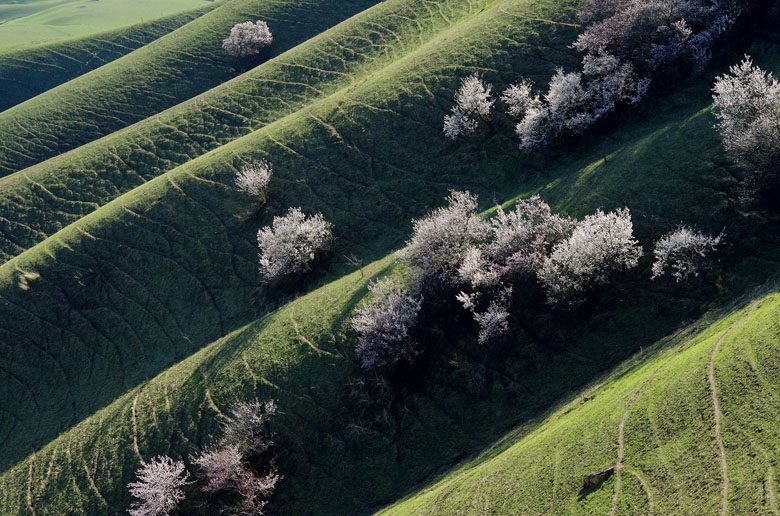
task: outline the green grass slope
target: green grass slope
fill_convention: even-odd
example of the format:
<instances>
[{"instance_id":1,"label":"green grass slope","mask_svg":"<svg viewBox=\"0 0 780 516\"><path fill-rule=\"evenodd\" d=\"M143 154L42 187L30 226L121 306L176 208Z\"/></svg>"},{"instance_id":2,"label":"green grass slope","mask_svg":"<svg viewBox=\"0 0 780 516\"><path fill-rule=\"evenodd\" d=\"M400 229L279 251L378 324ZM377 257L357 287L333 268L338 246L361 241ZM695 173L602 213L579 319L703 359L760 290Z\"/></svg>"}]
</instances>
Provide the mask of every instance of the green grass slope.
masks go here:
<instances>
[{"instance_id":1,"label":"green grass slope","mask_svg":"<svg viewBox=\"0 0 780 516\"><path fill-rule=\"evenodd\" d=\"M0 112L54 87L75 78L131 52L180 27L214 8L216 4L207 5L172 15L93 35L52 43L43 44L12 51L0 53L0 69L4 71L0 77Z\"/></svg>"},{"instance_id":2,"label":"green grass slope","mask_svg":"<svg viewBox=\"0 0 780 516\"><path fill-rule=\"evenodd\" d=\"M439 0L435 3L388 0L227 83L159 115L85 146L0 180L0 258L8 259L119 195L193 158L294 112L304 118L309 117L302 109L315 99L331 96L335 99L376 72L402 58L433 38L441 31L479 13L486 3L471 3L465 0ZM525 66L526 71L543 70L542 75L549 73L549 64L544 60L540 65ZM529 13L544 12L545 8L525 7ZM573 29L564 27L559 30L572 37Z\"/></svg>"},{"instance_id":3,"label":"green grass slope","mask_svg":"<svg viewBox=\"0 0 780 516\"><path fill-rule=\"evenodd\" d=\"M552 74L552 63L546 62L539 68L524 68L543 37L546 45L560 35L561 49L572 30L547 21L560 4L523 1L499 4L465 26L454 27L452 37L442 37L352 89L348 95L339 93L189 163L142 186L80 220L0 268L1 327L9 381L3 384L4 427L8 432L7 463L45 442L149 376L247 321L273 298L274 292L256 291L259 283L253 239L258 225L292 205L325 212L352 248L363 257L381 256L404 240L409 218L440 202L451 184L482 186L484 192L496 179L469 167L471 149L467 146L442 154L450 145L441 138L439 125L442 112L426 89L430 74L445 74L453 62L506 57L501 45L514 46L513 40L483 39L491 30L528 39L526 51L515 52L510 61L518 67ZM249 201L232 186L233 174L243 160L265 156L275 164L276 178L272 187L270 214L244 221ZM437 86L449 96L456 81L449 77ZM40 379L41 361L57 372ZM26 290L25 272L41 274ZM420 148L437 149L438 160L430 160ZM457 167L448 180L438 171ZM312 160L314 149L333 149ZM407 138L375 139L398 132Z\"/></svg>"},{"instance_id":4,"label":"green grass slope","mask_svg":"<svg viewBox=\"0 0 780 516\"><path fill-rule=\"evenodd\" d=\"M35 448L113 393L121 397L2 474L5 511L45 514L119 512L129 502L124 488L139 460L161 452L186 457L217 427L220 412L236 397L275 397L284 413L275 421L280 443L280 467L287 476L276 502L280 514L364 514L472 450L529 418L569 390L583 384L701 311L713 299L764 281L777 270L774 224L755 213L735 214L722 200L731 179L708 114L709 80L705 80L665 101L653 118L624 125L605 138L593 138L539 169L519 157L510 142L498 132L479 142L451 145L440 137L440 123L459 74L477 64L496 81L528 66L543 41L547 49L560 27L518 1L497 6L352 89L199 158L122 197L1 267L4 328L8 337L9 386L16 379L26 383L5 391L3 437L10 450ZM593 310L571 316L540 309L517 315L522 328L498 347L478 348L467 322L451 319L430 329L428 367L412 371L413 383L374 405L363 402L371 385L352 362L348 318L370 278L390 265L390 258L328 285L245 326L281 294L257 288L253 231L290 205L302 205L306 211L322 210L338 229L340 253L349 250L368 260L398 246L408 231L408 219L439 203L449 187L473 188L486 202L537 192L575 214L629 204L643 240L660 235L684 220L716 232L727 220L733 248L725 257L718 286L679 287L668 281L649 285L649 262L611 293L601 293ZM247 202L230 188L231 176L242 160L266 156L276 164L269 214L244 221ZM189 354L209 334L231 333L146 383L137 368L153 375L156 367ZM34 380L35 369L61 358L58 376ZM322 283L345 271L336 255L329 273L313 280ZM40 272L40 280L24 280L23 272ZM23 335L29 347L9 345ZM91 363L89 373L74 362Z\"/></svg>"},{"instance_id":5,"label":"green grass slope","mask_svg":"<svg viewBox=\"0 0 780 516\"><path fill-rule=\"evenodd\" d=\"M0 4L0 49L13 48L23 45L39 43L98 32L169 15L175 12L203 6L207 0L138 0L131 2L119 0L102 0L98 2L87 0L3 0Z\"/></svg>"},{"instance_id":6,"label":"green grass slope","mask_svg":"<svg viewBox=\"0 0 780 516\"><path fill-rule=\"evenodd\" d=\"M381 515L542 514L682 514L777 514L778 480L776 470L780 462L780 427L776 424L780 408L780 321L780 295L773 293L725 316L697 322L695 326L668 339L530 428L520 428L514 435L409 498L377 514ZM579 494L583 474L615 465L624 456L623 467L598 489Z\"/></svg>"},{"instance_id":7,"label":"green grass slope","mask_svg":"<svg viewBox=\"0 0 780 516\"><path fill-rule=\"evenodd\" d=\"M280 0L229 0L205 15L173 32L111 63L16 106L0 114L0 177L99 138L164 110L228 80L246 69L284 52L333 25L374 4L375 0L308 2ZM241 59L227 55L221 48L221 42L229 33L233 24L250 19L267 19L274 34L274 44L258 56Z\"/></svg>"}]
</instances>

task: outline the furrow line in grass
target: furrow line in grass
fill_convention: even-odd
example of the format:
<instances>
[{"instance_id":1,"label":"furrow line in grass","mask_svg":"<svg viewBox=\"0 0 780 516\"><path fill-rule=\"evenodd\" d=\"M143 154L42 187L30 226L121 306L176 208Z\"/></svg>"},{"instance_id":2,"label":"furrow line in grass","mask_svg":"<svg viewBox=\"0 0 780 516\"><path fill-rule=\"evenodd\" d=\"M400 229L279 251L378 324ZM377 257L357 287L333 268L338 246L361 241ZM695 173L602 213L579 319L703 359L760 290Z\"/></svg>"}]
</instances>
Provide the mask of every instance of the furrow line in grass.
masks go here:
<instances>
[{"instance_id":1,"label":"furrow line in grass","mask_svg":"<svg viewBox=\"0 0 780 516\"><path fill-rule=\"evenodd\" d=\"M172 258L159 252L133 246L127 243L109 239L104 237L100 237L92 236L96 240L101 240L139 253L152 255L160 258L167 263L171 263L183 271L198 284L202 291L209 299L214 310L217 315L220 326L220 332L223 327L222 315L211 289L207 287L197 275L182 265ZM77 226L76 229L81 232L85 232L82 228Z\"/></svg>"},{"instance_id":2,"label":"furrow line in grass","mask_svg":"<svg viewBox=\"0 0 780 516\"><path fill-rule=\"evenodd\" d=\"M711 395L711 399L714 411L714 431L720 457L719 458L722 481L721 515L724 516L728 513L728 497L729 487L728 466L725 448L721 429L722 423L722 414L720 406L715 375L715 358L722 344L731 333L735 329L747 320L755 311L758 307L760 303L757 301L752 304L749 312L732 326L719 338L714 347L710 357L707 374Z\"/></svg>"},{"instance_id":3,"label":"furrow line in grass","mask_svg":"<svg viewBox=\"0 0 780 516\"><path fill-rule=\"evenodd\" d=\"M138 398L143 390L144 386L138 388L137 392L133 399L131 407L131 414L133 431L132 432L132 436L133 448L136 455L140 462L143 464L144 462L143 456L141 454L138 442L138 433L139 435L137 420L136 410Z\"/></svg>"},{"instance_id":4,"label":"furrow line in grass","mask_svg":"<svg viewBox=\"0 0 780 516\"><path fill-rule=\"evenodd\" d=\"M83 469L84 469L89 486L106 508L110 507L108 503L99 490L95 482L86 462L86 459L82 456Z\"/></svg>"},{"instance_id":5,"label":"furrow line in grass","mask_svg":"<svg viewBox=\"0 0 780 516\"><path fill-rule=\"evenodd\" d=\"M233 258L237 253L234 252L234 247L229 236L230 232L228 227L225 223L216 213L203 203L188 194L169 176L169 181L188 201L193 203L198 206L200 210L207 214L219 223L223 230L221 232L224 236L224 242L229 250L223 251L219 254L224 254L230 257L230 262L233 274L236 277L240 277L237 270L235 268L235 263ZM220 330L220 334L224 334L224 326L221 322ZM196 177L192 176L188 171L185 173L191 177Z\"/></svg>"},{"instance_id":6,"label":"furrow line in grass","mask_svg":"<svg viewBox=\"0 0 780 516\"><path fill-rule=\"evenodd\" d=\"M621 418L618 429L618 450L617 459L614 466L616 480L612 502L609 514L611 516L615 516L618 506L618 501L620 497L622 485L622 473L624 465L625 454L624 456L625 441L624 432L626 423L633 407L637 400L645 390L667 364L676 357L673 355L660 365L633 395L626 409Z\"/></svg>"},{"instance_id":7,"label":"furrow line in grass","mask_svg":"<svg viewBox=\"0 0 780 516\"><path fill-rule=\"evenodd\" d=\"M123 326L127 327L130 332L138 344L141 355L146 366L145 375L149 375L151 366L148 355L145 342L136 329L119 310L107 309L108 313L113 314L116 318L120 320ZM94 261L96 268L94 269L106 285L121 298L126 299L132 304L140 308L142 312L146 312L156 321L155 317L145 307L129 296L120 291L108 278L100 269L100 265L97 259L86 250L86 246L83 246L83 250L82 254L87 256ZM72 264L68 264L74 268L87 272L89 270ZM164 326L160 326L161 331L167 336L167 332ZM172 345L175 341L171 338Z\"/></svg>"},{"instance_id":8,"label":"furrow line in grass","mask_svg":"<svg viewBox=\"0 0 780 516\"><path fill-rule=\"evenodd\" d=\"M293 302L290 307L289 314L289 319L292 324L296 334L297 339L303 342L309 346L316 354L329 356L330 357L336 357L338 356L317 346L302 333L294 317L295 303Z\"/></svg>"}]
</instances>

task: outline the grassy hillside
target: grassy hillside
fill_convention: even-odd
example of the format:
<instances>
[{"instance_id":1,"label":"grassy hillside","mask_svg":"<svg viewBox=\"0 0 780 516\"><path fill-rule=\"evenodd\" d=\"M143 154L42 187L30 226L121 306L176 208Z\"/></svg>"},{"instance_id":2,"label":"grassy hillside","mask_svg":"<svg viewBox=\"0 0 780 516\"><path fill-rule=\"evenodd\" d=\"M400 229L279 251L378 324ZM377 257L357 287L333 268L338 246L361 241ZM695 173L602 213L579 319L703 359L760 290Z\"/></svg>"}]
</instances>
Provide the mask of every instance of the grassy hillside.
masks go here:
<instances>
[{"instance_id":1,"label":"grassy hillside","mask_svg":"<svg viewBox=\"0 0 780 516\"><path fill-rule=\"evenodd\" d=\"M214 8L216 4L211 3L204 6L161 18L93 35L52 43L47 43L18 50L0 53L0 68L4 71L0 77L0 112L54 87L106 64L151 42L191 21Z\"/></svg>"},{"instance_id":2,"label":"grassy hillside","mask_svg":"<svg viewBox=\"0 0 780 516\"><path fill-rule=\"evenodd\" d=\"M708 78L663 103L651 119L621 126L605 138L595 138L538 168L520 159L509 142L497 133L476 144L450 145L441 138L439 125L455 83L451 74L436 82L455 63L481 63L498 83L502 76L484 63L508 61L519 71L539 46L522 46L484 34L517 34L518 26L500 23L527 6L520 2L489 11L386 69L346 93L321 102L170 172L99 210L1 268L8 282L0 291L10 315L3 327L19 335L37 320L23 310L70 311L67 360L59 377L13 391L16 423L7 418L8 440L23 451L28 435L44 441L71 418L75 422L114 393L131 391L4 474L6 506L11 513L35 502L38 513L119 511L127 501L123 486L141 457L163 452L184 457L216 427L219 409L236 397L276 397L284 414L278 420L282 469L289 476L276 501L281 514L355 514L387 502L414 483L548 406L566 391L584 383L699 312L704 304L767 278L777 267L762 260L777 255L772 223L754 214L736 214L723 204L723 191L731 180L711 126ZM268 307L268 291L255 292L253 233L257 227L292 204L326 212L341 236L339 252L350 250L367 259L396 248L407 234L409 218L438 203L450 186L476 189L487 203L539 191L559 207L577 213L629 204L644 241L670 229L682 219L716 231L727 221L734 248L726 254L718 288L703 283L684 289L664 281L649 287L647 266L612 294L602 293L595 308L575 316L540 311L525 315L523 329L496 349L477 348L466 323L449 320L431 330L431 356L409 376L420 380L376 406L361 404L361 391L371 388L350 359L353 340L345 330L349 313L362 296L367 280L390 263L386 260L343 279L244 326ZM230 176L243 159L266 156L277 166L269 214L242 222L247 202L229 188ZM162 365L186 355L211 334L235 332L135 390L139 368L151 376ZM530 40L549 43L558 25L530 19L519 26ZM29 290L19 290L19 271L38 271L44 281L29 281ZM35 357L40 363L65 355L48 344ZM335 255L329 274L314 279L323 283L346 269ZM45 344L57 330L52 325L30 342ZM92 372L78 366L80 348L90 357ZM20 355L6 361L20 367L31 358ZM30 378L31 364L17 373L19 379ZM85 400L77 396L87 388L96 398ZM24 438L13 427L25 424Z\"/></svg>"},{"instance_id":3,"label":"grassy hillside","mask_svg":"<svg viewBox=\"0 0 780 516\"><path fill-rule=\"evenodd\" d=\"M523 75L544 83L557 67L579 61L569 44L580 28L572 24L575 1L546 0L431 1L387 0L297 46L245 73L182 104L140 122L0 180L0 211L6 261L0 272L0 514L120 514L128 507L127 485L140 461L162 452L187 459L216 429L226 408L237 398L276 398L281 412L273 422L283 480L272 506L274 514L369 514L431 479L605 374L638 351L636 359L593 389L605 402L575 404L533 428L523 427L444 480L463 490L430 484L445 503L433 506L429 490L391 509L397 512L473 510L465 501L495 497L495 512L609 511L616 499L616 512L694 513L719 510L724 490L734 514L771 506L757 498L772 461L744 467L751 439L771 458L772 450L756 440L755 422L773 447L778 439L767 418L741 390L749 379L731 341L744 328L755 328L752 363L763 392L770 392L777 364L765 357L776 351L776 297L767 297L749 319L723 336L745 313L716 314L642 352L674 330L780 274L778 220L769 210L744 211L731 201L735 179L714 132L709 111L711 76L702 78L574 144L532 156L520 154L504 119L467 141L450 143L440 131L460 76L478 70L499 89ZM409 235L410 219L439 204L451 187L478 192L484 208L538 192L557 209L578 216L595 210L629 206L644 247L683 220L713 233L727 227L728 243L716 272L685 285L649 280L650 258L577 311L551 310L536 300L513 315L516 332L486 347L477 346L471 315L453 306L437 307L446 317L427 319L422 337L428 351L386 383L357 369L348 318L375 276L402 273L391 255ZM255 231L291 206L321 212L335 225L337 249L298 289L262 283L256 267ZM111 105L122 98L89 77L102 70L114 82L163 42L169 55L186 51L199 33L260 6L260 2L233 0L157 42L1 114L10 143L15 141L6 115L48 109L79 84ZM267 209L255 212L250 199L233 188L233 175L242 164L260 157L275 165ZM605 487L576 502L571 479L616 461L622 449L627 460L617 499ZM294 26L313 31L311 4L262 3ZM780 45L767 41L750 50L762 66L777 69ZM41 129L40 140L30 143L31 160L60 150L43 142L54 133ZM718 392L722 453L707 402ZM541 475L543 453L569 469ZM492 483L464 468L476 465L496 474ZM81 112L84 125L97 124L105 114ZM356 272L346 261L348 252L369 265ZM647 402L652 425L634 417ZM62 120L70 125L74 111L63 103ZM728 422L743 421L741 441ZM513 465L502 478L501 464Z\"/></svg>"},{"instance_id":4,"label":"grassy hillside","mask_svg":"<svg viewBox=\"0 0 780 516\"><path fill-rule=\"evenodd\" d=\"M0 180L0 210L4 219L0 231L0 257L7 259L51 235L66 225L123 193L186 161L292 113L306 124L312 123L305 106L315 99L330 96L331 103L375 73L403 58L434 38L438 32L478 13L487 4L456 0L439 0L439 9L432 9L428 4L403 0L388 0L227 83L159 115L85 146ZM525 16L549 16L547 4L520 3ZM572 28L542 25L549 38L571 37ZM542 75L551 73L549 63L544 62L534 65L525 64L522 69ZM0 128L7 121L8 133L12 132L12 118L0 117ZM521 25L505 27L506 32L524 33ZM22 106L33 110L40 97ZM438 66L451 66L444 57ZM432 47L441 51L443 40ZM52 92L52 104L59 89Z\"/></svg>"},{"instance_id":5,"label":"grassy hillside","mask_svg":"<svg viewBox=\"0 0 780 516\"><path fill-rule=\"evenodd\" d=\"M441 109L432 108L420 70L432 73L450 68L452 62L493 55L504 43L497 38L482 42L480 34L496 21L523 13L530 19L552 6L519 1L497 7L472 21L468 31L456 26L457 37L439 38L424 52L416 52L344 94L337 94L208 154L146 184L89 215L0 268L0 297L5 301L0 326L5 329L4 351L13 363L7 371L12 378L35 378L40 359L59 372L43 381L6 382L1 399L9 400L8 429L21 444L8 452L18 454L42 444L131 387L203 345L241 325L276 296L260 289L253 240L258 225L296 204L308 211L322 210L346 239L342 245L365 257L381 256L404 240L409 218L439 201L451 184L436 171L453 167L471 154L468 146L440 155L437 163L417 150L412 161L405 158L415 145L449 148L440 136ZM250 203L232 187L233 175L242 160L265 156L275 164L276 178L272 186L271 211L260 218L242 220ZM531 42L544 35L548 42L560 31L556 24L531 19L512 25L498 25L498 30L526 34ZM463 168L457 184L478 186L496 183L493 177ZM34 271L46 279L26 290L19 287L21 271ZM303 144L335 150L313 161ZM17 342L23 335L38 352L29 356ZM377 134L406 133L409 139L375 140ZM527 55L517 51L512 62L528 62ZM86 396L80 394L92 381L99 385ZM451 79L437 87L449 90L455 82ZM86 372L81 365L88 360L95 366ZM24 430L13 422L14 418L25 420ZM40 328L40 332L29 333L30 325ZM402 168L392 162L406 160Z\"/></svg>"},{"instance_id":6,"label":"grassy hillside","mask_svg":"<svg viewBox=\"0 0 780 516\"><path fill-rule=\"evenodd\" d=\"M0 4L0 49L9 48L84 35L165 16L175 12L203 6L207 0L137 0L130 2L119 0L102 0L98 2L86 0L3 0Z\"/></svg>"},{"instance_id":7,"label":"grassy hillside","mask_svg":"<svg viewBox=\"0 0 780 516\"><path fill-rule=\"evenodd\" d=\"M777 514L778 481L776 471L780 454L780 428L776 425L780 406L778 395L780 296L774 292L730 313L707 319L665 340L539 422L524 427L406 500L376 514L384 515L537 514ZM626 459L621 469L599 488L579 494L583 474L615 465L619 456ZM718 438L724 442L722 453L717 444Z\"/></svg>"},{"instance_id":8,"label":"grassy hillside","mask_svg":"<svg viewBox=\"0 0 780 516\"><path fill-rule=\"evenodd\" d=\"M0 176L19 170L99 138L164 110L226 81L242 72L295 46L333 25L373 4L376 0L361 0L314 2L289 2L285 0L231 0L175 31L111 63L16 106L0 114ZM267 19L275 36L273 46L258 56L241 59L227 55L221 48L221 43L234 24L249 19Z\"/></svg>"}]
</instances>

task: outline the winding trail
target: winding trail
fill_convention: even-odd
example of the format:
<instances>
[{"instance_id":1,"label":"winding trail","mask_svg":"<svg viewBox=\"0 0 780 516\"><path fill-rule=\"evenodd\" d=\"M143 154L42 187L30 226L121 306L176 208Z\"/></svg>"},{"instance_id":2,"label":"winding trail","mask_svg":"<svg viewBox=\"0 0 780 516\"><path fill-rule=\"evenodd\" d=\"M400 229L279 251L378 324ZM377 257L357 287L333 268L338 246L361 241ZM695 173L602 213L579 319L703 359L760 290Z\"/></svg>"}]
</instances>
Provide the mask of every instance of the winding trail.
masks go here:
<instances>
[{"instance_id":1,"label":"winding trail","mask_svg":"<svg viewBox=\"0 0 780 516\"><path fill-rule=\"evenodd\" d=\"M747 320L759 306L759 302L755 301L751 307L750 311L726 330L717 341L710 358L708 371L708 375L713 404L715 408L715 430L716 438L720 452L720 462L723 481L723 490L721 515L725 516L727 512L727 498L729 483L726 459L721 430L721 421L722 415L715 382L714 359L722 344L731 332ZM623 463L625 455L625 425L636 401L658 374L676 355L676 354L662 363L634 394L621 419L618 430L618 456L615 465L615 488L609 516L615 516L622 487L622 473L624 468ZM640 478L639 479L649 496L649 486Z\"/></svg>"},{"instance_id":2,"label":"winding trail","mask_svg":"<svg viewBox=\"0 0 780 516\"><path fill-rule=\"evenodd\" d=\"M676 353L663 362L633 395L621 419L618 430L618 456L615 465L615 475L616 479L612 505L609 514L611 516L615 516L622 487L622 474L624 467L623 463L624 459L625 439L624 435L625 431L625 425L632 409L636 401L639 397L658 374L676 355ZM640 481L648 494L649 500L649 487L640 477Z\"/></svg>"},{"instance_id":3,"label":"winding trail","mask_svg":"<svg viewBox=\"0 0 780 516\"><path fill-rule=\"evenodd\" d=\"M714 413L714 430L720 456L720 464L722 483L721 515L724 516L728 513L728 494L729 488L728 467L722 433L722 414L719 401L715 376L715 358L722 344L731 333L735 329L747 320L755 311L759 307L759 302L754 302L751 307L749 313L744 316L730 327L718 340L715 345L711 354L708 369L708 376Z\"/></svg>"}]
</instances>

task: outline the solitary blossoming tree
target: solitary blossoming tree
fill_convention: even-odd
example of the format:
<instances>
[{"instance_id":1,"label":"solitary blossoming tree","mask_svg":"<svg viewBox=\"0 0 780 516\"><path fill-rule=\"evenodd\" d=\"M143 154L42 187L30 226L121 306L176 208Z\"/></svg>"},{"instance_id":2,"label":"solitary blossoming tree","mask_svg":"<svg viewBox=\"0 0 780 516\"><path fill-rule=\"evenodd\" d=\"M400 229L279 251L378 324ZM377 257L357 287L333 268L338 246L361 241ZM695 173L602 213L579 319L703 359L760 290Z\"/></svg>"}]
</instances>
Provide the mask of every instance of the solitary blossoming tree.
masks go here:
<instances>
[{"instance_id":1,"label":"solitary blossoming tree","mask_svg":"<svg viewBox=\"0 0 780 516\"><path fill-rule=\"evenodd\" d=\"M747 56L741 63L732 67L729 74L718 77L714 87L714 96L713 112L718 120L716 127L721 136L724 146L738 161L762 171L775 170L780 156L780 83L773 75L754 65L751 57Z\"/></svg>"},{"instance_id":2,"label":"solitary blossoming tree","mask_svg":"<svg viewBox=\"0 0 780 516\"><path fill-rule=\"evenodd\" d=\"M243 166L236 175L235 180L236 187L241 191L257 197L261 200L265 201L269 182L272 175L272 167L270 163L264 160L255 161Z\"/></svg>"},{"instance_id":3,"label":"solitary blossoming tree","mask_svg":"<svg viewBox=\"0 0 780 516\"><path fill-rule=\"evenodd\" d=\"M455 104L450 115L445 116L443 131L447 137L454 140L459 136L473 133L479 125L480 121L486 121L490 119L491 111L495 101L491 97L492 85L483 81L479 74L475 73L462 79L461 84L455 95Z\"/></svg>"},{"instance_id":4,"label":"solitary blossoming tree","mask_svg":"<svg viewBox=\"0 0 780 516\"><path fill-rule=\"evenodd\" d=\"M231 55L242 57L257 54L264 48L270 45L273 38L268 26L265 21L260 20L256 22L248 21L236 24L231 30L229 37L223 40L222 46L225 51Z\"/></svg>"},{"instance_id":5,"label":"solitary blossoming tree","mask_svg":"<svg viewBox=\"0 0 780 516\"><path fill-rule=\"evenodd\" d=\"M713 237L694 230L681 224L676 230L660 238L655 244L654 251L655 261L652 267L652 278L656 279L664 274L667 268L671 268L672 276L679 282L686 279L691 275L697 276L706 263L708 256L717 249L723 238L723 234Z\"/></svg>"},{"instance_id":6,"label":"solitary blossoming tree","mask_svg":"<svg viewBox=\"0 0 780 516\"><path fill-rule=\"evenodd\" d=\"M326 221L321 213L310 216L304 215L300 208L291 208L284 217L274 217L272 226L263 228L259 231L257 236L260 253L260 270L268 280L273 280L296 273L307 271L318 256L330 247L333 239L332 232L332 224Z\"/></svg>"},{"instance_id":7,"label":"solitary blossoming tree","mask_svg":"<svg viewBox=\"0 0 780 516\"><path fill-rule=\"evenodd\" d=\"M183 461L175 461L167 456L158 456L147 462L143 463L141 468L137 470L138 481L130 483L128 487L132 496L139 500L133 503L129 512L133 516L162 516L167 515L178 506L179 502L185 497L182 487L190 483Z\"/></svg>"}]
</instances>

